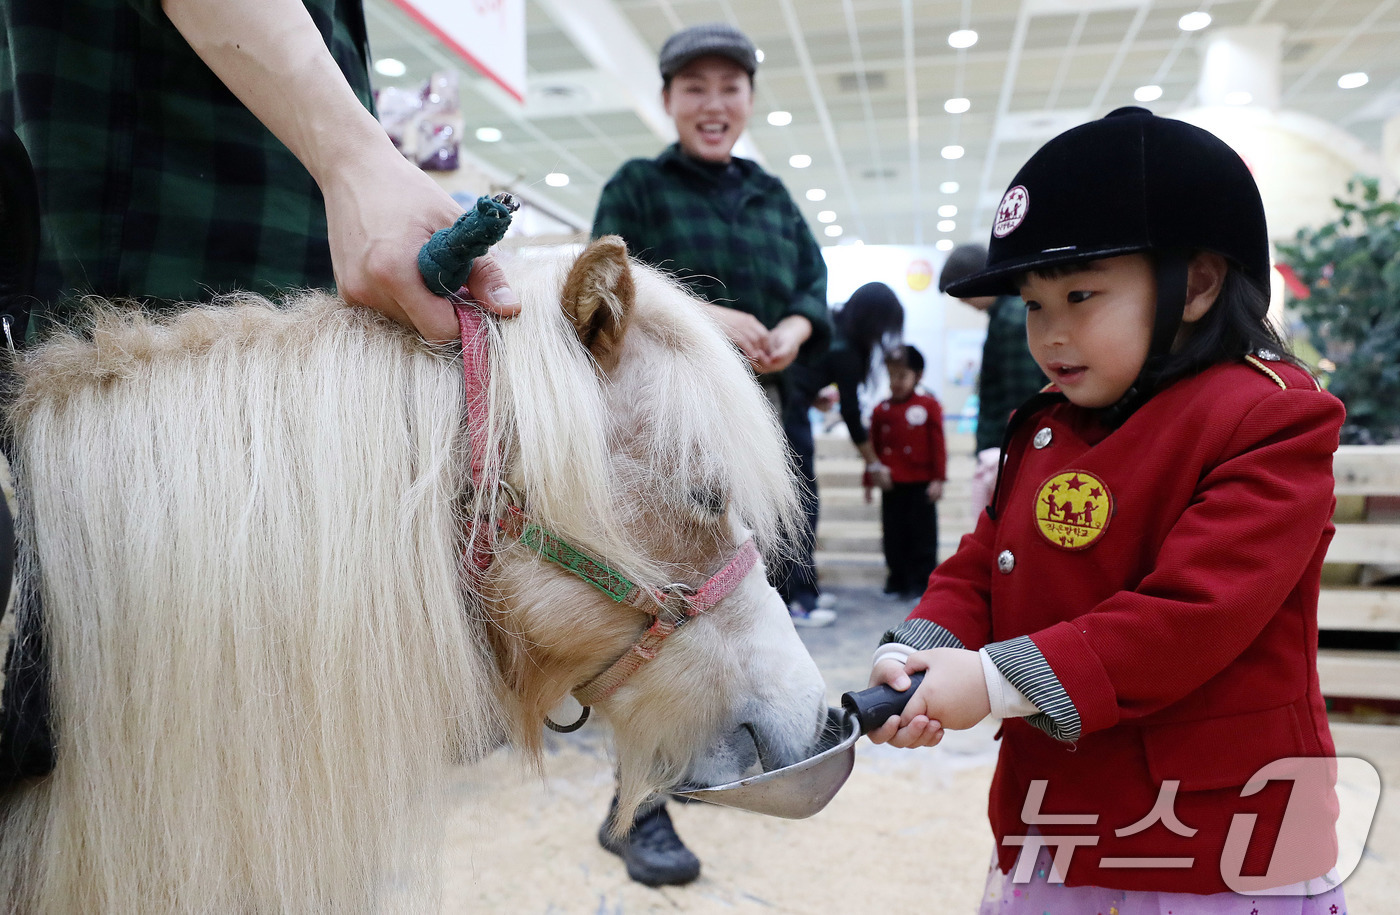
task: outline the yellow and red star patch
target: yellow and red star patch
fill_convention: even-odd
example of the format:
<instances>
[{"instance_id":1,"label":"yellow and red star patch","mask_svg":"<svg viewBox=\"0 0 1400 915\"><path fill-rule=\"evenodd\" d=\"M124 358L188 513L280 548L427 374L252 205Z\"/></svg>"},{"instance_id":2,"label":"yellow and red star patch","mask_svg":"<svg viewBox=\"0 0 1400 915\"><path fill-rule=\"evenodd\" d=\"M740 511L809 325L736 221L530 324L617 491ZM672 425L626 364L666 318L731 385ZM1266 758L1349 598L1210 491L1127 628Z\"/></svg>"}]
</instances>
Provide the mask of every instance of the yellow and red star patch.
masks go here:
<instances>
[{"instance_id":1,"label":"yellow and red star patch","mask_svg":"<svg viewBox=\"0 0 1400 915\"><path fill-rule=\"evenodd\" d=\"M1113 512L1112 496L1103 481L1094 475L1083 471L1066 471L1052 476L1043 483L1037 496L1035 514L1038 531L1054 546L1068 550L1083 550L1098 540L1107 528Z\"/></svg>"}]
</instances>

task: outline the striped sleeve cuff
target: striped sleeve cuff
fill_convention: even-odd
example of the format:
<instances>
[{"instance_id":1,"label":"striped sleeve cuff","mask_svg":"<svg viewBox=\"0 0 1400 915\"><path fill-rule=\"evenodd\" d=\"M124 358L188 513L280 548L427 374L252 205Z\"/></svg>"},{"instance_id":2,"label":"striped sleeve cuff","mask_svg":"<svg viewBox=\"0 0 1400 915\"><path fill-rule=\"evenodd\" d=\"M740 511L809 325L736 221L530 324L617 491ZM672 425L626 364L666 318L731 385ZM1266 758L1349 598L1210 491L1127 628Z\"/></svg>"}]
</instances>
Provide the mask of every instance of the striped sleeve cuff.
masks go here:
<instances>
[{"instance_id":1,"label":"striped sleeve cuff","mask_svg":"<svg viewBox=\"0 0 1400 915\"><path fill-rule=\"evenodd\" d=\"M1081 718L1070 697L1039 649L1028 636L1021 636L1010 640L991 643L983 649L1006 679L1039 709L1039 713L1025 717L1028 723L1058 740L1072 742L1080 737L1082 730Z\"/></svg>"},{"instance_id":2,"label":"striped sleeve cuff","mask_svg":"<svg viewBox=\"0 0 1400 915\"><path fill-rule=\"evenodd\" d=\"M908 646L916 650L923 650L947 647L961 649L965 648L962 642L948 630L929 620L920 618L912 618L906 620L896 627L887 631L881 639L880 645L893 642Z\"/></svg>"}]
</instances>

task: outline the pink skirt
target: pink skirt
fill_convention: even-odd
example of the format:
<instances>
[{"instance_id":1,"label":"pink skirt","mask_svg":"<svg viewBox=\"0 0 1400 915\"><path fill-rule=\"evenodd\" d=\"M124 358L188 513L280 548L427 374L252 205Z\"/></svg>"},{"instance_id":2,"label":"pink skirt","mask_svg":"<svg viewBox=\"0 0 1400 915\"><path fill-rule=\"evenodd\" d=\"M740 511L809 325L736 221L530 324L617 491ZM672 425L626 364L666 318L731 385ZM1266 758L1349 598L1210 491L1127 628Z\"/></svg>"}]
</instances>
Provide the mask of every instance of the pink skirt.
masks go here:
<instances>
[{"instance_id":1,"label":"pink skirt","mask_svg":"<svg viewBox=\"0 0 1400 915\"><path fill-rule=\"evenodd\" d=\"M1024 883L1012 883L1012 873L1001 873L994 853L978 915L1345 915L1347 910L1341 885L1328 886L1324 879L1309 881L1319 889L1314 895L1273 895L1253 897L1228 892L1206 895L1149 891L1120 890L1093 886L1067 886L1049 881L1053 853L1049 847L1040 847L1031 879Z\"/></svg>"}]
</instances>

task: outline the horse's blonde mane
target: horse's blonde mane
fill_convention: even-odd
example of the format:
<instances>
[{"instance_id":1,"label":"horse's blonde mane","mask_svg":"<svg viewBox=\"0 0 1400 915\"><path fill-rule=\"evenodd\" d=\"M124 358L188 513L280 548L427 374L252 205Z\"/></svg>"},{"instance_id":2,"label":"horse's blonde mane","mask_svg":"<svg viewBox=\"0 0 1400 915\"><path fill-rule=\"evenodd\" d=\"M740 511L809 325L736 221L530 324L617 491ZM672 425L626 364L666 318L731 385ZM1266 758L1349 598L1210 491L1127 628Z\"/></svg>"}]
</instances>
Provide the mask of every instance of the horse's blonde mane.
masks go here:
<instances>
[{"instance_id":1,"label":"horse's blonde mane","mask_svg":"<svg viewBox=\"0 0 1400 915\"><path fill-rule=\"evenodd\" d=\"M21 587L41 593L55 677L52 708L61 742L58 767L49 779L6 797L0 827L0 908L22 911L422 911L432 899L385 897L386 885L434 892L440 816L436 787L453 761L482 752L499 732L499 683L481 618L463 611L459 520L463 481L460 367L372 313L311 293L280 310L255 297L231 299L162 322L140 315L99 315L91 342L61 336L23 367L24 385L13 416L20 440L21 529L45 565L21 569Z\"/></svg>"}]
</instances>

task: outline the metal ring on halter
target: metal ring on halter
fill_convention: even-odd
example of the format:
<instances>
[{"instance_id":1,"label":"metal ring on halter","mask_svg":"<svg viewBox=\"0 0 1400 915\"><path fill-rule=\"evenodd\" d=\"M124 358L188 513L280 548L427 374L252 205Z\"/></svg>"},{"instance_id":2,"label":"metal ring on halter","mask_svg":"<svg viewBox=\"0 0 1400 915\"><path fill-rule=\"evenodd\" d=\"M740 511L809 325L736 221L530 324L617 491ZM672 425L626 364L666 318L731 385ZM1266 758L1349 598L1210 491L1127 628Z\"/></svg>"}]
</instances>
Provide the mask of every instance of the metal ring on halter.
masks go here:
<instances>
[{"instance_id":1,"label":"metal ring on halter","mask_svg":"<svg viewBox=\"0 0 1400 915\"><path fill-rule=\"evenodd\" d=\"M583 705L579 718L573 723L566 725L560 725L554 722L546 714L545 719L545 724L549 729L558 733L565 734L574 732L580 729L589 719L591 712L591 707Z\"/></svg>"},{"instance_id":2,"label":"metal ring on halter","mask_svg":"<svg viewBox=\"0 0 1400 915\"><path fill-rule=\"evenodd\" d=\"M659 590L659 599L660 609L657 615L657 619L668 618L678 628L690 618L690 600L697 592L696 588L683 583L672 583Z\"/></svg>"}]
</instances>

